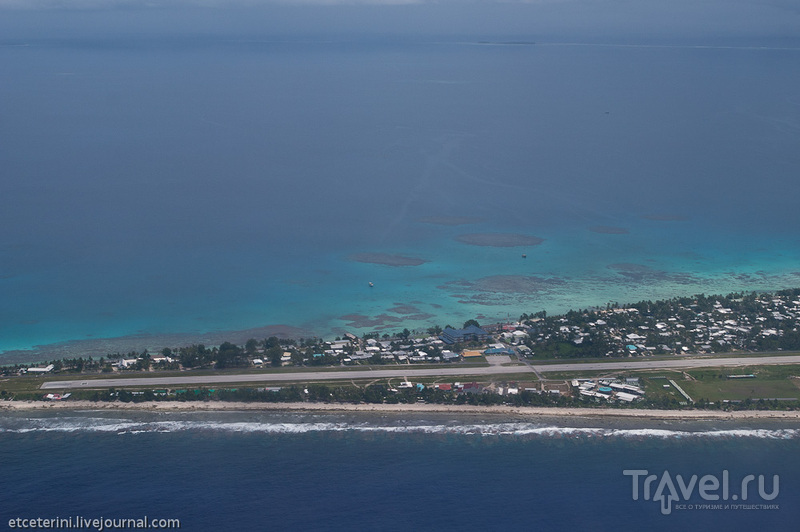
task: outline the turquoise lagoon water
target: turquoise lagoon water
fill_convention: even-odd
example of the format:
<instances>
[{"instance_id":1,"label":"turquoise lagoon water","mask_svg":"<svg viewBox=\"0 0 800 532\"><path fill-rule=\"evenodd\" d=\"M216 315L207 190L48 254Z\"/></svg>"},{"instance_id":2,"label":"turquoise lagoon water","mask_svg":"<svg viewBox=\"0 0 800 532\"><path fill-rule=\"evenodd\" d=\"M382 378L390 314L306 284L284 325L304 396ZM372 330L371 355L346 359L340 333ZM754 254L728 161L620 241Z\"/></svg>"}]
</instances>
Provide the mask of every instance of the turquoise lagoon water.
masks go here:
<instances>
[{"instance_id":1,"label":"turquoise lagoon water","mask_svg":"<svg viewBox=\"0 0 800 532\"><path fill-rule=\"evenodd\" d=\"M527 46L481 46L456 40L242 41L195 35L172 39L119 38L91 35L47 41L31 29L29 36L0 46L0 63L9 74L1 85L3 182L0 197L0 350L9 359L65 352L45 347L33 352L16 351L79 340L66 350L85 353L220 340L225 332L261 328L254 335L283 331L302 336L419 329L477 318L487 322L545 309L549 312L689 294L789 288L800 284L796 169L800 107L793 92L798 48L756 49L758 40L706 47L568 46L554 42ZM468 233L511 233L540 237L540 245L512 247L473 246L455 240ZM381 253L427 260L418 266L391 266L350 260L356 253Z\"/></svg>"}]
</instances>

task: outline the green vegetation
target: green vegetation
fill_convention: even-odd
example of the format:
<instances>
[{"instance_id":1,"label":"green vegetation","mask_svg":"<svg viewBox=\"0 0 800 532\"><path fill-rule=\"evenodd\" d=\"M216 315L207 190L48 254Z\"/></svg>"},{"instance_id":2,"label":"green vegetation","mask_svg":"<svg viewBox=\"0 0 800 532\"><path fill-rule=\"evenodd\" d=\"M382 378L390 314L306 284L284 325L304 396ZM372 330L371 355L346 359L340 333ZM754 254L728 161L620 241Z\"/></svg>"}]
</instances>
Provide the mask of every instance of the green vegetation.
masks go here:
<instances>
[{"instance_id":1,"label":"green vegetation","mask_svg":"<svg viewBox=\"0 0 800 532\"><path fill-rule=\"evenodd\" d=\"M627 371L639 377L648 394L645 400L619 408L676 408L686 401L668 381L656 377L668 376L693 398L695 407L752 407L777 408L793 408L800 396L800 366L757 366L759 353L788 354L788 350L800 350L800 288L768 294L736 293L725 296L698 295L661 301L643 301L623 307L611 302L605 308L572 311L560 316L548 316L545 311L522 315L519 323L484 327L494 336L446 346L434 336L443 331L438 325L428 328L428 338L406 328L393 335L368 333L359 338L349 333L331 343L317 338L248 340L242 347L226 341L216 348L200 344L162 350L158 353L141 352L113 353L97 359L81 357L51 361L52 368L41 368L35 375L26 365L4 366L0 380L0 399L42 399L41 383L72 374L87 382L86 387L74 392L74 398L123 401L172 400L298 400L349 402L469 402L473 404L536 404L554 399L522 398L523 394L494 397L492 382L478 393L464 393L400 389L392 392L392 381L369 379L369 367L441 368L454 358L459 368L487 366L486 357L459 359L457 354L467 349L482 351L492 342L504 342L503 352L537 361L537 365L562 362L594 362L646 356L649 360L674 359L676 354L699 354L740 353L752 358L753 366L742 370L755 374L755 378L729 379L732 370L648 371ZM134 386L113 393L91 388L91 381L112 374L139 377L186 375L188 369L193 376L236 375L243 381L238 389L173 390L168 394ZM354 375L349 385L307 384L299 397L294 391L307 371L350 371ZM278 391L261 388L248 375L296 372L296 383ZM549 379L620 376L618 371L574 371L559 374L545 373ZM585 406L605 403L599 398L562 397L558 400ZM534 378L530 372L503 376L506 382L524 382ZM476 320L467 320L463 327L480 326ZM436 382L433 378L419 381L426 385Z\"/></svg>"},{"instance_id":2,"label":"green vegetation","mask_svg":"<svg viewBox=\"0 0 800 532\"><path fill-rule=\"evenodd\" d=\"M295 385L279 388L251 388L241 387L226 389L199 388L174 390L166 394L159 394L152 390L109 389L95 392L85 398L92 401L105 402L114 402L176 401L183 402L213 400L239 402L296 402L301 401L335 403L368 403L409 404L419 402L435 404L458 404L481 405L510 404L516 406L573 406L576 400L569 396L523 392L510 397L505 397L498 394L483 392L469 393L441 390L430 387L395 390L384 384L377 384L361 387L354 385L344 385L310 384L304 387Z\"/></svg>"},{"instance_id":3,"label":"green vegetation","mask_svg":"<svg viewBox=\"0 0 800 532\"><path fill-rule=\"evenodd\" d=\"M737 401L767 399L800 399L800 366L794 365L787 366L755 366L718 371L698 370L686 372L679 384L686 392L696 400L717 401ZM730 378L730 375L747 375L754 374L755 378Z\"/></svg>"},{"instance_id":4,"label":"green vegetation","mask_svg":"<svg viewBox=\"0 0 800 532\"><path fill-rule=\"evenodd\" d=\"M531 358L539 360L546 359L589 357L603 356L606 351L601 348L596 354L589 354L585 346L578 347L573 343L557 340L550 342L544 342L536 348L535 354Z\"/></svg>"},{"instance_id":5,"label":"green vegetation","mask_svg":"<svg viewBox=\"0 0 800 532\"><path fill-rule=\"evenodd\" d=\"M535 353L532 358L620 357L664 354L750 352L800 350L800 331L797 326L800 313L800 288L770 293L734 293L723 296L707 296L702 294L659 301L642 301L624 306L611 302L603 309L569 311L564 316L548 316L545 312L521 315L520 320L528 329L529 337L524 343Z\"/></svg>"}]
</instances>

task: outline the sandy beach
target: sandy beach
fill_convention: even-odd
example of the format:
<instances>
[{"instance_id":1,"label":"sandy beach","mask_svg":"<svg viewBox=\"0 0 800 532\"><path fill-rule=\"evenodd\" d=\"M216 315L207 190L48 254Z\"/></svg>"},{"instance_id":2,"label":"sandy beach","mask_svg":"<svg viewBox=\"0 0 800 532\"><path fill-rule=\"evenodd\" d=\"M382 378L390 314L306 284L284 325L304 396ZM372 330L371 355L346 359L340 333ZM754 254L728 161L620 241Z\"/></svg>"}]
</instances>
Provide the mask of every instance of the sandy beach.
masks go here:
<instances>
[{"instance_id":1,"label":"sandy beach","mask_svg":"<svg viewBox=\"0 0 800 532\"><path fill-rule=\"evenodd\" d=\"M317 412L426 413L476 414L492 414L534 418L538 417L593 418L610 417L658 420L751 419L778 419L787 420L800 419L800 411L766 411L752 410L731 412L707 410L656 410L634 409L534 407L451 405L423 404L359 404L337 403L250 403L213 401L205 402L148 402L136 403L77 401L53 402L27 401L5 401L0 404L0 410L13 411L37 410L114 410L171 411L252 411Z\"/></svg>"}]
</instances>

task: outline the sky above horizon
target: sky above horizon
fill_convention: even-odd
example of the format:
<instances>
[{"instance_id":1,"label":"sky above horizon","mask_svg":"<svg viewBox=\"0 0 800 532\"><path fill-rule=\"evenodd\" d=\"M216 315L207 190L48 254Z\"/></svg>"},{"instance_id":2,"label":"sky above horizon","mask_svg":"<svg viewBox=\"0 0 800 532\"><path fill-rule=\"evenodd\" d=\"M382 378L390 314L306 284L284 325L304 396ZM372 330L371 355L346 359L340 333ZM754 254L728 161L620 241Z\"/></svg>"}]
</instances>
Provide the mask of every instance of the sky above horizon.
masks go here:
<instances>
[{"instance_id":1,"label":"sky above horizon","mask_svg":"<svg viewBox=\"0 0 800 532\"><path fill-rule=\"evenodd\" d=\"M783 0L765 2L750 0L708 1L548 0L185 0L0 0L0 9L6 13L0 20L0 41L39 36L57 38L92 29L99 33L134 34L152 37L189 33L301 35L311 34L368 35L485 35L578 36L588 39L668 38L672 39L742 37L793 38L800 26L800 3Z\"/></svg>"}]
</instances>

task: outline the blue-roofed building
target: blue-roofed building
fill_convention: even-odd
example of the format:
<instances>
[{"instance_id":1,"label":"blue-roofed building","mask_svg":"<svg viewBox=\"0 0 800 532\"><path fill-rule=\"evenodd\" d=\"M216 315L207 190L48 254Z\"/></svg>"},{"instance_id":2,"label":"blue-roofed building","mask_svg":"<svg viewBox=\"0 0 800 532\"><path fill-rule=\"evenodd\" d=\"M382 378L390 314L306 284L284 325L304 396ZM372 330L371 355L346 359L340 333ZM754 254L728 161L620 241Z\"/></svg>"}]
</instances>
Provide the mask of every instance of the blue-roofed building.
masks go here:
<instances>
[{"instance_id":1,"label":"blue-roofed building","mask_svg":"<svg viewBox=\"0 0 800 532\"><path fill-rule=\"evenodd\" d=\"M490 348L482 352L486 355L516 355L516 353L513 349L509 348Z\"/></svg>"},{"instance_id":2,"label":"blue-roofed building","mask_svg":"<svg viewBox=\"0 0 800 532\"><path fill-rule=\"evenodd\" d=\"M446 327L440 336L440 339L445 343L449 345L459 342L476 341L485 341L489 339L489 334L483 329L474 325L470 325L463 329L454 329L450 327Z\"/></svg>"}]
</instances>

